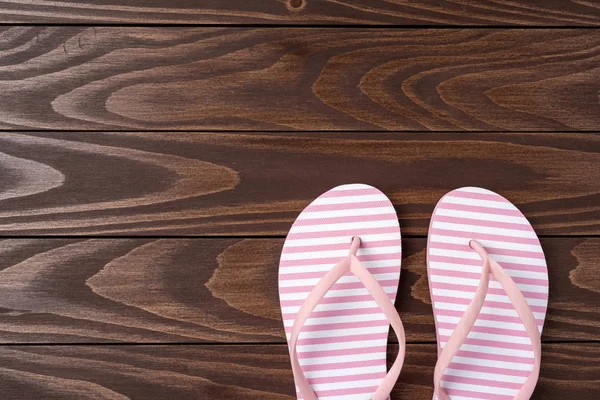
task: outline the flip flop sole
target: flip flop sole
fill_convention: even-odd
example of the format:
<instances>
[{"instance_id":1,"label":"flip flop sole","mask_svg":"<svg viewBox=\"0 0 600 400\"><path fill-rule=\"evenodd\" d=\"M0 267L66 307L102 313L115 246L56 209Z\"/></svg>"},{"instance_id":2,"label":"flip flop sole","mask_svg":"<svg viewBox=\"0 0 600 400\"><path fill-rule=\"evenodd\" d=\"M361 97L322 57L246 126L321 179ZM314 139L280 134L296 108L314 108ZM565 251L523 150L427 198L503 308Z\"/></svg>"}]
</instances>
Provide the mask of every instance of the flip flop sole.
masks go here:
<instances>
[{"instance_id":1,"label":"flip flop sole","mask_svg":"<svg viewBox=\"0 0 600 400\"><path fill-rule=\"evenodd\" d=\"M441 199L434 210L429 230L427 250L427 268L439 351L443 348L471 301L478 285L482 268L482 259L468 246L471 239L479 241L493 259L499 263L512 278L524 295L532 311L541 334L546 314L548 298L548 273L544 254L538 238L529 222L513 204L498 194L481 188L465 187L450 192ZM441 385L452 400L484 399L499 400L512 400L533 368L533 349L525 329L504 290L492 276L483 308L469 335L443 376Z\"/></svg>"},{"instance_id":2,"label":"flip flop sole","mask_svg":"<svg viewBox=\"0 0 600 400\"><path fill-rule=\"evenodd\" d=\"M377 280L391 300L395 301L400 276L401 254L401 237L399 223L393 206L387 197L377 189L367 185L355 184L339 186L325 193L312 202L296 219L286 239L282 252L279 269L279 292L283 318L288 344L292 327L298 311L312 289L329 270L348 254L352 237L359 236L362 242L356 256ZM348 273L335 283L304 325L298 341L298 357L305 375L320 400L369 400L386 374L386 352L389 324L385 316L359 280Z\"/></svg>"}]
</instances>

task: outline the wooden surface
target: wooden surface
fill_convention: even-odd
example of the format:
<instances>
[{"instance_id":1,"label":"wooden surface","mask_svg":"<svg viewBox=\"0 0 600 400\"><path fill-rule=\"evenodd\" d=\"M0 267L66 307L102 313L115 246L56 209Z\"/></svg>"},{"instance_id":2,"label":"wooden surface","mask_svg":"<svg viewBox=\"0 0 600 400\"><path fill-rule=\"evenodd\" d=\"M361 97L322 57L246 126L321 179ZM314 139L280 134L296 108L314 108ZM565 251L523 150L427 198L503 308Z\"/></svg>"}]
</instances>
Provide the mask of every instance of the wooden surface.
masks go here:
<instances>
[{"instance_id":1,"label":"wooden surface","mask_svg":"<svg viewBox=\"0 0 600 400\"><path fill-rule=\"evenodd\" d=\"M276 268L284 238L296 215L319 194L339 184L361 182L380 188L394 203L403 232L403 269L397 304L409 341L405 366L391 398L431 400L436 349L425 261L426 236L432 209L443 193L462 186L482 186L504 195L524 212L540 236L549 267L550 301L543 337L542 371L533 400L596 400L600 389L600 128L600 3L590 0L428 0L410 1L364 0L190 1L128 0L0 0L0 387L2 400L61 399L196 399L295 400L294 387L278 304ZM395 357L397 339L390 334L389 359Z\"/></svg>"},{"instance_id":2,"label":"wooden surface","mask_svg":"<svg viewBox=\"0 0 600 400\"><path fill-rule=\"evenodd\" d=\"M246 346L38 346L20 347L8 346L0 348L0 377L3 382L3 395L11 399L28 400L33 398L56 399L151 399L162 400L166 398L195 399L295 400L294 388L286 345L264 346ZM530 400L567 399L594 400L600 388L599 373L600 344L543 344L544 359L537 388ZM402 374L392 394L394 399L431 400L433 391L431 384L436 357L435 344L409 345ZM393 344L387 359L394 359L397 349Z\"/></svg>"},{"instance_id":3,"label":"wooden surface","mask_svg":"<svg viewBox=\"0 0 600 400\"><path fill-rule=\"evenodd\" d=\"M278 259L284 239L7 239L0 242L0 341L4 343L183 343L199 342L248 343L284 343L277 289ZM554 238L542 240L549 267L551 281L549 307L543 338L545 342L600 340L600 278L597 273L597 261L600 257L600 238ZM425 255L426 239L404 239L402 273L397 308L403 320L408 342L436 342L426 271Z\"/></svg>"},{"instance_id":4,"label":"wooden surface","mask_svg":"<svg viewBox=\"0 0 600 400\"><path fill-rule=\"evenodd\" d=\"M332 187L343 183L368 182L384 191L396 206L404 236L425 235L434 206L442 195L455 188L465 186L482 186L499 192L519 206L541 235L599 235L600 228L600 136L593 134L474 134L363 133L349 134L270 134L153 132L139 133L96 133L72 132L15 133L5 132L0 135L1 156L0 161L0 236L56 235L95 235L118 236L146 235L171 236L175 235L284 236L298 213L315 197Z\"/></svg>"},{"instance_id":5,"label":"wooden surface","mask_svg":"<svg viewBox=\"0 0 600 400\"><path fill-rule=\"evenodd\" d=\"M258 28L53 27L6 27L0 27L0 92L12 101L0 101L0 129L98 130L322 130L353 131L363 130L446 131L476 130L484 131L594 131L600 124L600 29L454 29L408 30L404 29Z\"/></svg>"},{"instance_id":6,"label":"wooden surface","mask_svg":"<svg viewBox=\"0 0 600 400\"><path fill-rule=\"evenodd\" d=\"M600 21L600 8L594 0L522 0L518 1L470 0L439 1L433 0L406 1L360 0L337 1L333 0L272 0L268 1L220 0L204 0L200 2L185 0L174 0L167 2L156 0L130 0L123 2L116 0L51 1L35 0L1 0L0 5L0 21L6 23L136 23L171 24L315 24L338 25L356 24L375 25L385 24L430 25L462 24L467 25L527 25L560 26L597 26Z\"/></svg>"}]
</instances>

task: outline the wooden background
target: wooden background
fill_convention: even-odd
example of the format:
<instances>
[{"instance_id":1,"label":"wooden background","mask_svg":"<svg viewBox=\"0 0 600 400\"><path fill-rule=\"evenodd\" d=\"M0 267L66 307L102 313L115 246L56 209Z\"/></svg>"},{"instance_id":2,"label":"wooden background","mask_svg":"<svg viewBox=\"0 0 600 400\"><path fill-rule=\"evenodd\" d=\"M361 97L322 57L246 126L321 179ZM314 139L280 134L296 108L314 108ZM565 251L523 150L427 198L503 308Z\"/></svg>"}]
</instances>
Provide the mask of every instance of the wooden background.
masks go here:
<instances>
[{"instance_id":1,"label":"wooden background","mask_svg":"<svg viewBox=\"0 0 600 400\"><path fill-rule=\"evenodd\" d=\"M315 196L341 183L364 182L378 187L392 199L400 218L404 240L403 271L397 306L405 323L408 345L406 362L393 399L431 400L435 337L425 267L425 239L432 208L445 192L464 185L483 186L508 197L527 215L541 238L550 272L550 302L543 338L543 367L533 400L598 399L600 381L600 129L600 3L593 0L422 0L409 2L377 0L162 1L156 0L0 0L0 384L3 399L296 399L279 311L276 280L279 251L293 219Z\"/></svg>"}]
</instances>

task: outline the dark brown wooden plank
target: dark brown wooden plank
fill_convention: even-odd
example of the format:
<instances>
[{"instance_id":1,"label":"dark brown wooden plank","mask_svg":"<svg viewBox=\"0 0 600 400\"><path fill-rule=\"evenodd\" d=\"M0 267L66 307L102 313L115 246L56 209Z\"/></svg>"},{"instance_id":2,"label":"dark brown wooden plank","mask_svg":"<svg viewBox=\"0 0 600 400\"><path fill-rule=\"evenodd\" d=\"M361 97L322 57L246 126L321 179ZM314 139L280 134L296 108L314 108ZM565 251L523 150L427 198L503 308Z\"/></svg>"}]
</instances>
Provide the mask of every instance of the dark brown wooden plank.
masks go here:
<instances>
[{"instance_id":1,"label":"dark brown wooden plank","mask_svg":"<svg viewBox=\"0 0 600 400\"><path fill-rule=\"evenodd\" d=\"M0 90L7 101L0 102L0 128L100 130L104 129L319 130L438 130L534 131L597 130L600 125L599 83L600 77L600 29L509 30L497 29L437 30L357 29L149 28L125 27L0 27Z\"/></svg>"},{"instance_id":2,"label":"dark brown wooden plank","mask_svg":"<svg viewBox=\"0 0 600 400\"><path fill-rule=\"evenodd\" d=\"M0 347L0 374L3 384L3 397L12 400L39 398L51 399L167 399L204 399L295 400L293 379L285 345L266 346L52 346ZM531 400L562 400L572 398L591 400L596 398L600 385L597 378L600 373L600 344L545 344L539 381ZM392 398L401 399L428 400L432 398L433 371L436 360L435 344L425 345L409 345L402 374L392 393ZM391 346L388 359L394 358L398 347Z\"/></svg>"},{"instance_id":3,"label":"dark brown wooden plank","mask_svg":"<svg viewBox=\"0 0 600 400\"><path fill-rule=\"evenodd\" d=\"M485 0L473 1L466 0L448 1L422 0L418 2L392 2L381 0L354 0L341 2L333 0L283 0L277 1L205 0L200 3L183 0L175 0L167 3L159 0L130 0L125 3L114 0L89 0L83 1L67 0L58 2L37 0L1 0L0 5L0 21L7 23L143 23L162 24L166 23L191 24L324 24L332 25L349 24L361 24L378 25L383 24L428 25L462 24L469 25L495 25L596 26L600 24L600 7L592 1L558 0L522 0L518 2Z\"/></svg>"},{"instance_id":4,"label":"dark brown wooden plank","mask_svg":"<svg viewBox=\"0 0 600 400\"><path fill-rule=\"evenodd\" d=\"M395 203L404 235L426 235L433 207L441 196L453 189L464 186L481 186L498 192L514 202L531 221L539 235L600 235L600 135L580 134L362 134L251 134L154 132L150 133L4 133L0 137L0 236L43 235L230 235L241 236L264 235L285 235L298 213L318 195L339 184L361 182L380 188Z\"/></svg>"},{"instance_id":5,"label":"dark brown wooden plank","mask_svg":"<svg viewBox=\"0 0 600 400\"><path fill-rule=\"evenodd\" d=\"M283 239L90 239L8 239L0 242L0 341L4 343L30 343L193 342L284 342L277 286L277 269ZM548 315L543 335L543 341L600 340L600 280L596 261L600 258L600 238L563 238L542 240L550 271L550 298ZM403 269L397 306L403 320L409 342L436 342L425 264L425 239L404 239Z\"/></svg>"}]
</instances>

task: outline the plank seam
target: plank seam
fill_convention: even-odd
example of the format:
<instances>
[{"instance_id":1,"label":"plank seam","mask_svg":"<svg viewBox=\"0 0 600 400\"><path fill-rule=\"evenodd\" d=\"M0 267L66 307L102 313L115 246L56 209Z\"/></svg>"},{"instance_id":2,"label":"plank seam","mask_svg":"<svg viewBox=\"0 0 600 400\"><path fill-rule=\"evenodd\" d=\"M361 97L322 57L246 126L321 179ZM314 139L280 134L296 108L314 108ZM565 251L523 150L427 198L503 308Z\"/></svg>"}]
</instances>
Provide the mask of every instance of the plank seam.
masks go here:
<instances>
[{"instance_id":1,"label":"plank seam","mask_svg":"<svg viewBox=\"0 0 600 400\"><path fill-rule=\"evenodd\" d=\"M120 23L100 22L96 24L82 23L68 23L36 22L28 23L24 22L20 23L0 22L0 26L23 27L38 27L42 26L55 27L132 27L173 28L177 27L196 28L247 28L276 29L280 28L309 29L313 28L318 29L404 29L408 30L427 29L504 29L508 30L513 29L533 30L546 29L599 29L600 25L537 25L533 26L519 25L492 25L466 24L438 25L416 24L412 25L394 24L387 25L383 24L341 24L337 25L317 24L237 24L228 23L220 24L170 23L166 24L150 23Z\"/></svg>"},{"instance_id":2,"label":"plank seam","mask_svg":"<svg viewBox=\"0 0 600 400\"><path fill-rule=\"evenodd\" d=\"M92 342L88 343L82 342L63 342L33 343L27 343L20 342L16 343L0 343L0 347L6 347L10 346L21 347L46 346L70 346L75 347L90 346L204 346L208 347L213 346L286 346L287 342L113 342ZM571 341L557 340L542 340L542 344L600 344L600 339L596 340L575 340ZM436 345L436 341L407 341L406 345ZM389 341L387 345L397 345L398 341Z\"/></svg>"},{"instance_id":3,"label":"plank seam","mask_svg":"<svg viewBox=\"0 0 600 400\"><path fill-rule=\"evenodd\" d=\"M106 235L5 235L7 236L0 235L0 240L17 239L106 239L193 239L266 239L285 239L286 235L267 235L247 236L225 235L130 235L124 236ZM576 238L587 239L600 238L600 234L596 235L538 235L539 238L548 239L578 239ZM426 239L427 235L403 235L404 238L411 239Z\"/></svg>"},{"instance_id":4,"label":"plank seam","mask_svg":"<svg viewBox=\"0 0 600 400\"><path fill-rule=\"evenodd\" d=\"M192 130L186 129L155 129L151 130L137 129L95 129L91 130L71 129L5 129L0 128L0 132L6 132L18 134L37 133L145 133L163 133L167 132L186 133L209 133L232 134L241 133L246 134L250 133L269 134L320 134L324 133L351 134L471 134L475 135L480 134L500 134L513 135L536 134L600 134L600 130L567 130L543 131L519 131L497 130L446 130L442 131L432 130L312 130L263 130L239 130L229 129L225 130L213 129Z\"/></svg>"}]
</instances>

